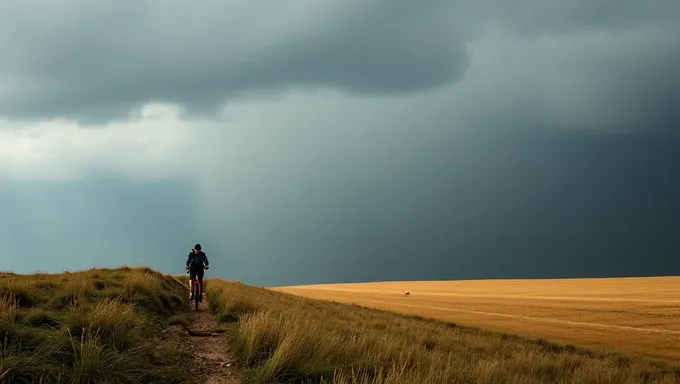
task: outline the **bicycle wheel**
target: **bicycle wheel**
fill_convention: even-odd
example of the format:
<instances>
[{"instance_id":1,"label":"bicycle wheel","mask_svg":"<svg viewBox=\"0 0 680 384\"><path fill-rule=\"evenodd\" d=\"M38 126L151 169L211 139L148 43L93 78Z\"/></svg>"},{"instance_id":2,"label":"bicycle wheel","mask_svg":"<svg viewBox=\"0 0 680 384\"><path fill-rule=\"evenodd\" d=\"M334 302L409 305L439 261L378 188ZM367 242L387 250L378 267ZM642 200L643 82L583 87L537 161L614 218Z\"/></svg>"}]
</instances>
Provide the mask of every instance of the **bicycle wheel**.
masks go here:
<instances>
[{"instance_id":1,"label":"bicycle wheel","mask_svg":"<svg viewBox=\"0 0 680 384\"><path fill-rule=\"evenodd\" d=\"M199 305L199 298L198 294L199 290L198 285L199 284L198 279L196 279L193 285L194 287L194 296L195 310L198 311Z\"/></svg>"}]
</instances>

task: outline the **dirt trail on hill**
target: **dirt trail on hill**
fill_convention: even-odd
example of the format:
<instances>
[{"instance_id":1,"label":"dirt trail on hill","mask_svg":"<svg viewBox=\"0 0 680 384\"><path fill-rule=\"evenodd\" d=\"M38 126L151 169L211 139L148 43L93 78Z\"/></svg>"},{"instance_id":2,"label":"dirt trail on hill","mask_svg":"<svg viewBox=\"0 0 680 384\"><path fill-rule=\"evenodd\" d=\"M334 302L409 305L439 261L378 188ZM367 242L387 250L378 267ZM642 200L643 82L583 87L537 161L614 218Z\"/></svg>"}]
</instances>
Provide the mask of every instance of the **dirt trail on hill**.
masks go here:
<instances>
[{"instance_id":1,"label":"dirt trail on hill","mask_svg":"<svg viewBox=\"0 0 680 384\"><path fill-rule=\"evenodd\" d=\"M192 308L186 339L188 351L192 356L190 364L191 375L195 378L192 382L210 384L233 384L242 383L241 377L230 354L224 329L219 327L214 315L210 313L205 297L204 302L200 304L198 313Z\"/></svg>"}]
</instances>

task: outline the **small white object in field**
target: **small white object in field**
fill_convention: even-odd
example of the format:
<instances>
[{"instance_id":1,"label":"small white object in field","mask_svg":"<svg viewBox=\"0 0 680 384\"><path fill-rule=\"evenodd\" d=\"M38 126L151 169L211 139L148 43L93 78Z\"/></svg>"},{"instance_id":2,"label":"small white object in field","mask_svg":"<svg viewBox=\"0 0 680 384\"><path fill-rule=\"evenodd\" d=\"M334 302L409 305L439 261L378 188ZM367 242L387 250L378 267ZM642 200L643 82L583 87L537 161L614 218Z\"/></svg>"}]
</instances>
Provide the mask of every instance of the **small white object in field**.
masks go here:
<instances>
[{"instance_id":1,"label":"small white object in field","mask_svg":"<svg viewBox=\"0 0 680 384\"><path fill-rule=\"evenodd\" d=\"M403 292L405 296L409 296L410 294L410 292L408 291L403 291Z\"/></svg>"}]
</instances>

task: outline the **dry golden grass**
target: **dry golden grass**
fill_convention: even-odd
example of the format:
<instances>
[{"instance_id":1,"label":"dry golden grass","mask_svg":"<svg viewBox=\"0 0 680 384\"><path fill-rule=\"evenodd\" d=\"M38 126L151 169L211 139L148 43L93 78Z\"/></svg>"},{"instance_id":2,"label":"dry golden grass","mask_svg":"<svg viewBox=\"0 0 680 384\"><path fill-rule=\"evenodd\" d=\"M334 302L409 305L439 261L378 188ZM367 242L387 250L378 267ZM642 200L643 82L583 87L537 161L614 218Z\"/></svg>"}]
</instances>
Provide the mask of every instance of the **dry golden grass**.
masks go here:
<instances>
[{"instance_id":1,"label":"dry golden grass","mask_svg":"<svg viewBox=\"0 0 680 384\"><path fill-rule=\"evenodd\" d=\"M162 332L170 321L180 323L182 317L189 314L186 288L173 278L144 267L136 268L123 267L118 269L96 269L71 273L23 275L0 273L0 372L1 382L32 383L87 383L96 382L119 383L175 383L186 382L186 370L182 363L185 359L176 339Z\"/></svg>"},{"instance_id":2,"label":"dry golden grass","mask_svg":"<svg viewBox=\"0 0 680 384\"><path fill-rule=\"evenodd\" d=\"M363 305L386 310L455 322L461 324L480 327L581 345L592 349L676 360L680 359L680 277L648 278L529 280L444 281L440 282L394 282L318 285L274 288L275 290L313 298ZM410 296L404 296L401 291L410 291Z\"/></svg>"},{"instance_id":3,"label":"dry golden grass","mask_svg":"<svg viewBox=\"0 0 680 384\"><path fill-rule=\"evenodd\" d=\"M569 346L461 326L437 320L430 320L362 307L305 298L265 289L210 279L207 292L211 309L220 320L231 323L229 343L235 358L246 368L245 377L247 382L260 383L290 382L325 383L581 383L680 383L680 369L669 363L654 362L641 358L628 358L612 354L601 354ZM414 296L404 300L418 299L418 289L408 285Z\"/></svg>"}]
</instances>

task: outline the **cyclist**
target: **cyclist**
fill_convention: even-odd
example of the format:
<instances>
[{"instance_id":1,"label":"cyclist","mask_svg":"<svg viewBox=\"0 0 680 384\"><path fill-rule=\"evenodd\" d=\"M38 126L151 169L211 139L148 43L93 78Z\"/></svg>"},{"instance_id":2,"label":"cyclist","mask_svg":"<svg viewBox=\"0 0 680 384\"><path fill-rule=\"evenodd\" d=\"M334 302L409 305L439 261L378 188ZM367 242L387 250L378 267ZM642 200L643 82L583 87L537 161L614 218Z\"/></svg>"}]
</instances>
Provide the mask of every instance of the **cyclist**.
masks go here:
<instances>
[{"instance_id":1,"label":"cyclist","mask_svg":"<svg viewBox=\"0 0 680 384\"><path fill-rule=\"evenodd\" d=\"M201 244L196 244L187 257L186 266L186 270L189 271L189 275L190 300L194 300L193 293L193 281L196 276L198 276L200 292L199 295L199 302L202 302L203 294L203 284L204 268L209 269L209 263L206 254L201 249Z\"/></svg>"}]
</instances>

